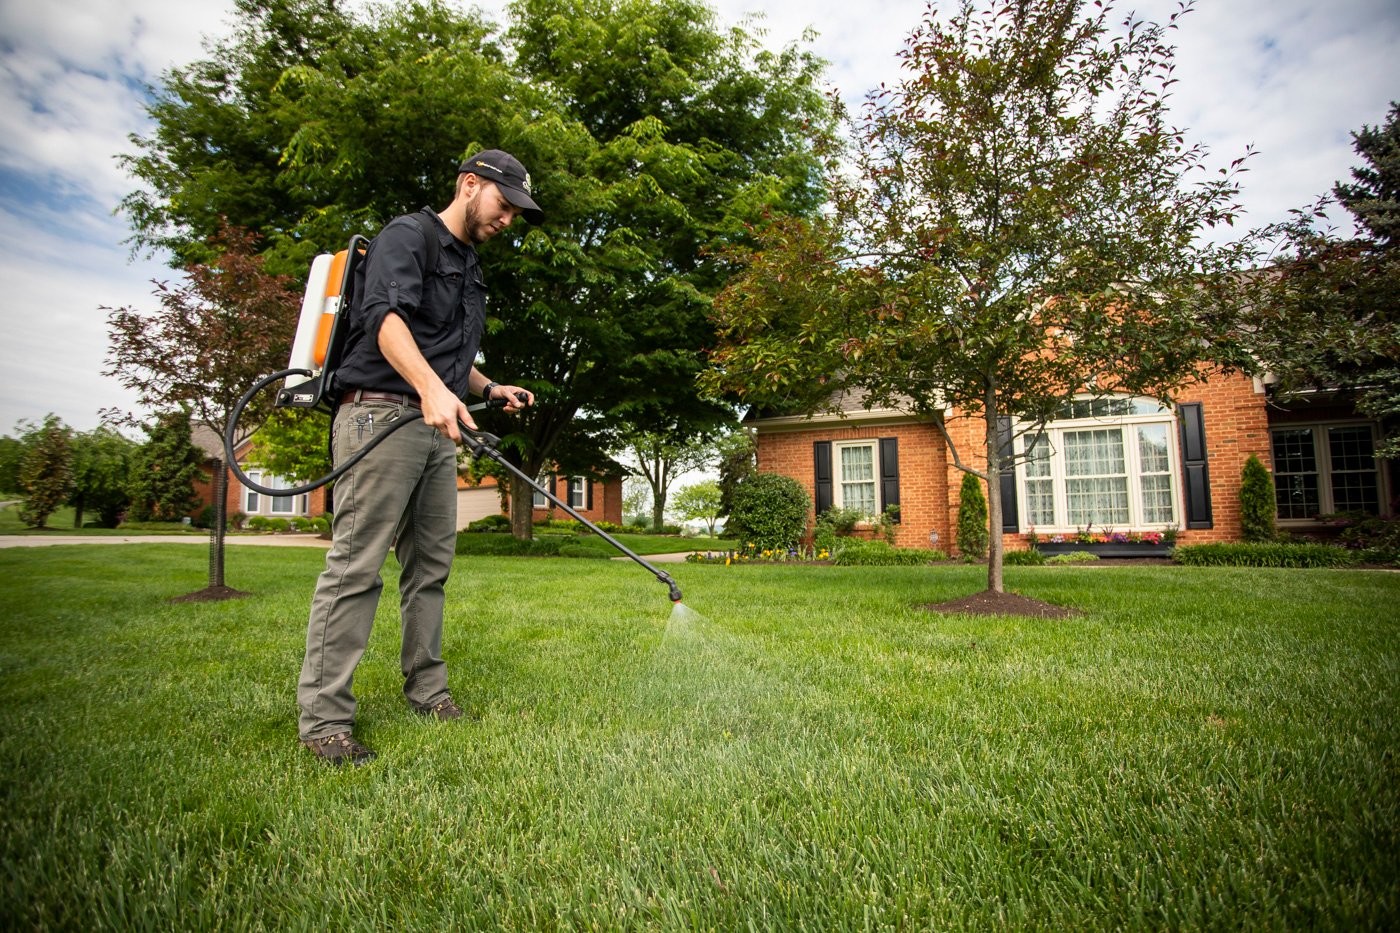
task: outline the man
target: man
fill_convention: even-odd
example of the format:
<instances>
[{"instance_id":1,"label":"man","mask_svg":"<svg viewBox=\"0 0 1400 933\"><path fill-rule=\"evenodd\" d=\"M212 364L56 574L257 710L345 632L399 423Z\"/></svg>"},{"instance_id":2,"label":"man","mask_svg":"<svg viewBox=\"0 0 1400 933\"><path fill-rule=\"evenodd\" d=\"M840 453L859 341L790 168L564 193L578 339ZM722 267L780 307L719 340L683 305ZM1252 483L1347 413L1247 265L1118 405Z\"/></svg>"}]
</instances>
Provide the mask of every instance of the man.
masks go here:
<instances>
[{"instance_id":1,"label":"man","mask_svg":"<svg viewBox=\"0 0 1400 933\"><path fill-rule=\"evenodd\" d=\"M543 215L531 196L529 176L517 158L498 150L487 150L461 163L454 199L440 214L427 210L393 219L372 242L357 270L345 352L334 382L340 401L332 426L332 457L339 464L372 440L375 430L404 417L419 420L396 431L336 483L332 545L312 601L305 658L298 686L299 738L321 761L360 766L375 755L354 738L353 673L367 646L382 585L380 571L392 544L400 566L403 692L413 710L444 722L463 716L448 690L446 666L441 654L445 587L455 550L458 421L476 427L462 399L470 392L504 401L508 413L533 403L533 395L521 387L494 383L474 366L484 326L486 292L475 247L508 227L517 216L538 224Z\"/></svg>"}]
</instances>

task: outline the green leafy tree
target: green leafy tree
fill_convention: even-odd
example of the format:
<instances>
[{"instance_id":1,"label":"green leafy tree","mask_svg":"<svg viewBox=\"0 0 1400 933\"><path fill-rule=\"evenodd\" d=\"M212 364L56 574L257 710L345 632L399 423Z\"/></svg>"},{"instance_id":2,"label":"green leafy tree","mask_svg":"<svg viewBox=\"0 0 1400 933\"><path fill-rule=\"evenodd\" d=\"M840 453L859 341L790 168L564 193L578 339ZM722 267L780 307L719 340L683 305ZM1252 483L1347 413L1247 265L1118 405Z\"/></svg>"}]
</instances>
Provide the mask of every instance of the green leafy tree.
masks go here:
<instances>
[{"instance_id":1,"label":"green leafy tree","mask_svg":"<svg viewBox=\"0 0 1400 933\"><path fill-rule=\"evenodd\" d=\"M101 426L91 432L76 434L72 438L73 460L73 485L69 503L75 509L74 528L82 528L85 513L89 510L97 512L100 526L110 528L116 527L130 499L129 492L131 465L138 445L111 427Z\"/></svg>"},{"instance_id":2,"label":"green leafy tree","mask_svg":"<svg viewBox=\"0 0 1400 933\"><path fill-rule=\"evenodd\" d=\"M1277 244L1278 258L1262 272L1241 279L1238 303L1246 312L1242 339L1274 379L1274 397L1284 402L1313 390L1339 391L1349 396L1357 409L1390 429L1376 453L1384 457L1400 457L1400 259L1400 105L1392 104L1384 126L1366 127L1353 134L1355 148L1364 164L1352 169L1353 183L1334 185L1333 195L1352 215L1360 232L1353 238L1340 238L1324 226L1331 198L1324 198L1312 207L1294 211L1290 220L1263 231Z\"/></svg>"},{"instance_id":3,"label":"green leafy tree","mask_svg":"<svg viewBox=\"0 0 1400 933\"><path fill-rule=\"evenodd\" d=\"M283 408L275 410L262 425L254 436L248 460L295 484L305 483L331 472L332 466L329 445L327 419L319 413L302 409Z\"/></svg>"},{"instance_id":4,"label":"green leafy tree","mask_svg":"<svg viewBox=\"0 0 1400 933\"><path fill-rule=\"evenodd\" d=\"M956 536L957 546L964 557L982 559L987 556L989 539L987 499L982 490L982 479L971 473L964 473L961 483Z\"/></svg>"},{"instance_id":5,"label":"green leafy tree","mask_svg":"<svg viewBox=\"0 0 1400 933\"><path fill-rule=\"evenodd\" d=\"M721 492L718 482L713 480L706 480L683 487L676 492L672 506L673 512L684 521L705 521L710 536L715 535L715 526L720 516Z\"/></svg>"},{"instance_id":6,"label":"green leafy tree","mask_svg":"<svg viewBox=\"0 0 1400 933\"><path fill-rule=\"evenodd\" d=\"M1020 433L1036 431L1076 392L1165 395L1199 374L1204 353L1225 364L1240 359L1239 348L1214 340L1230 324L1212 289L1249 255L1250 242L1215 245L1204 233L1235 218L1236 173L1198 176L1208 155L1165 122L1173 53L1165 27L1135 20L1115 33L1110 3L1028 0L1016 3L962 4L947 20L933 7L904 46L902 81L869 97L845 144L829 141L832 211L815 222L776 217L763 233L761 247L714 305L720 337L706 385L740 392L745 400L792 411L834 409L843 389L861 389L870 404L902 409L944 430L946 409L977 420L975 448L961 450L945 429L953 464L987 482L990 547L988 590L1003 589L1002 503L997 475L1019 455L1020 445L1003 450L999 421L1014 418Z\"/></svg>"},{"instance_id":7,"label":"green leafy tree","mask_svg":"<svg viewBox=\"0 0 1400 933\"><path fill-rule=\"evenodd\" d=\"M664 515L672 483L685 473L704 468L712 460L713 448L705 439L697 439L686 442L672 442L662 435L646 433L633 437L628 447L628 452L637 465L651 492L652 518L653 528L658 530L665 524Z\"/></svg>"},{"instance_id":8,"label":"green leafy tree","mask_svg":"<svg viewBox=\"0 0 1400 933\"><path fill-rule=\"evenodd\" d=\"M1245 541L1255 542L1272 541L1276 535L1277 504L1275 486L1268 470L1256 455L1250 455L1242 470L1240 501L1242 535Z\"/></svg>"},{"instance_id":9,"label":"green leafy tree","mask_svg":"<svg viewBox=\"0 0 1400 933\"><path fill-rule=\"evenodd\" d=\"M26 497L19 513L20 519L31 528L44 528L50 515L65 503L72 489L72 432L56 415L50 414L33 432L26 445L25 455L21 465L19 480Z\"/></svg>"},{"instance_id":10,"label":"green leafy tree","mask_svg":"<svg viewBox=\"0 0 1400 933\"><path fill-rule=\"evenodd\" d=\"M503 437L502 450L529 476L554 465L602 466L621 432L650 431L686 440L731 421L730 409L699 393L694 380L714 333L706 311L729 270L721 250L743 239L765 209L809 213L819 205L818 166L801 128L827 118L816 59L795 48L772 54L743 29L719 29L711 10L692 0L521 0L511 7L512 26L503 38L479 18L441 5L397 4L363 17L311 0L240 0L236 34L202 61L168 74L150 111L155 125L126 164L145 188L124 202L139 246L164 246L189 257L222 216L267 235L270 268L303 270L313 251L339 246L351 232L373 231L398 213L449 201L459 159L488 144L511 150L529 166L548 221L539 228L514 227L483 247L492 300L483 350L489 373L533 389L538 403L521 417L482 416L478 423ZM512 520L517 535L529 535L529 490L512 488Z\"/></svg>"},{"instance_id":11,"label":"green leafy tree","mask_svg":"<svg viewBox=\"0 0 1400 933\"><path fill-rule=\"evenodd\" d=\"M6 436L0 438L0 494L7 493L17 493L21 491L22 487L19 479L25 448L24 442L18 438Z\"/></svg>"},{"instance_id":12,"label":"green leafy tree","mask_svg":"<svg viewBox=\"0 0 1400 933\"><path fill-rule=\"evenodd\" d=\"M202 474L203 454L191 442L191 418L187 412L177 411L158 416L153 424L146 425L147 441L136 451L132 461L128 492L131 500L130 517L138 521L180 521L199 505L199 499L193 486Z\"/></svg>"}]
</instances>

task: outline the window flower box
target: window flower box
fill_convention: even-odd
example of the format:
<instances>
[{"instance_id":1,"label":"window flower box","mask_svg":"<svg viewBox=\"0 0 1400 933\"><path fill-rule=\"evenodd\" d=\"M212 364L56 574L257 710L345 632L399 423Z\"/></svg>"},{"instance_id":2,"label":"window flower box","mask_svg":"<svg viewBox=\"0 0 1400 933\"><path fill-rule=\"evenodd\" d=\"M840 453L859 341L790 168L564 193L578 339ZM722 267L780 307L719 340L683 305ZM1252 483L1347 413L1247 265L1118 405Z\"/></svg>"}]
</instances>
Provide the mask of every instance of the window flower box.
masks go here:
<instances>
[{"instance_id":1,"label":"window flower box","mask_svg":"<svg viewBox=\"0 0 1400 933\"><path fill-rule=\"evenodd\" d=\"M1036 543L1035 548L1047 556L1075 552L1087 552L1103 558L1123 558L1166 557L1170 556L1173 546L1163 542L1093 542L1081 543L1072 541L1060 542L1043 542Z\"/></svg>"}]
</instances>

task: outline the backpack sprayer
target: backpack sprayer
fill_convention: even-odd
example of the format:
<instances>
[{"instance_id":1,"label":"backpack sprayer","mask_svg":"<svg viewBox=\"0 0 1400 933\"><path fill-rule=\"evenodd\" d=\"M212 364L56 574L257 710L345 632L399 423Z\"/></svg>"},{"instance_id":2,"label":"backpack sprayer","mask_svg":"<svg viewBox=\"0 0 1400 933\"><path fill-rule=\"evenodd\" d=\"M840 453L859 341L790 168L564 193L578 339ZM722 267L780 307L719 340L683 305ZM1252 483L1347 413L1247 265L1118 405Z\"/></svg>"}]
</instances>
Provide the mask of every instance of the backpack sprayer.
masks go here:
<instances>
[{"instance_id":1,"label":"backpack sprayer","mask_svg":"<svg viewBox=\"0 0 1400 933\"><path fill-rule=\"evenodd\" d=\"M223 435L226 460L238 480L250 490L272 497L299 496L326 485L348 471L395 431L416 420L408 417L389 424L360 450L324 476L298 487L273 489L251 480L239 465L234 452L238 420L252 399L279 379L284 383L275 400L276 407L321 409L333 416L335 407L333 388L334 378L350 328L341 312L351 301L355 269L362 260L369 241L359 234L351 238L346 249L334 254L322 254L313 259L287 369L263 377L240 398L231 413ZM474 458L488 457L668 586L671 602L679 604L683 595L673 578L648 562L521 471L497 449L500 439L491 433L473 428L458 420L462 441ZM504 406L504 401L489 401L468 407L469 413Z\"/></svg>"}]
</instances>

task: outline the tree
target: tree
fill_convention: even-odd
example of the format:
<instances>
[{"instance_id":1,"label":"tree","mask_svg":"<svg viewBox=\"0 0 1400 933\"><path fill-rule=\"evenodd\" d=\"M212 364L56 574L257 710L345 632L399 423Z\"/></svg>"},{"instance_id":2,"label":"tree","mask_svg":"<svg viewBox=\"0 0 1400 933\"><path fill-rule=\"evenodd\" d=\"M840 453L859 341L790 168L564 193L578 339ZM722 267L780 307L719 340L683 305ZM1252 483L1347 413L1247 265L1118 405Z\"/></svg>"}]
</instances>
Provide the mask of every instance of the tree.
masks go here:
<instances>
[{"instance_id":1,"label":"tree","mask_svg":"<svg viewBox=\"0 0 1400 933\"><path fill-rule=\"evenodd\" d=\"M956 543L965 558L986 558L989 542L988 515L987 500L982 491L982 483L978 476L964 472L961 484L957 521Z\"/></svg>"},{"instance_id":2,"label":"tree","mask_svg":"<svg viewBox=\"0 0 1400 933\"><path fill-rule=\"evenodd\" d=\"M1274 380L1274 397L1282 402L1313 390L1336 391L1350 397L1357 411L1374 418L1390 429L1375 453L1382 457L1400 457L1400 105L1392 104L1385 125L1354 132L1355 149L1366 164L1353 169L1353 184L1336 183L1332 196L1353 215L1360 234L1344 240L1322 226L1332 199L1324 197L1310 208L1294 210L1289 221L1266 229L1263 234L1276 244L1276 258L1265 270L1240 280L1239 305L1246 310L1242 339Z\"/></svg>"},{"instance_id":3,"label":"tree","mask_svg":"<svg viewBox=\"0 0 1400 933\"><path fill-rule=\"evenodd\" d=\"M733 507L733 496L738 485L757 471L756 442L751 431L742 428L723 435L717 441L718 472L721 497L719 516L729 515Z\"/></svg>"},{"instance_id":4,"label":"tree","mask_svg":"<svg viewBox=\"0 0 1400 933\"><path fill-rule=\"evenodd\" d=\"M968 1L947 21L932 9L904 46L902 82L870 95L845 147L834 136L827 144L833 204L829 216L813 221L776 217L762 233L760 249L715 303L720 340L706 384L741 393L746 400L796 412L834 409L842 389L863 389L869 404L903 409L942 429L954 465L987 483L990 542L988 590L1003 590L1000 471L1024 455L1024 444L1003 447L1002 419L1011 419L1018 435L1034 436L1076 392L1165 395L1202 374L1203 355L1228 365L1241 359L1236 345L1210 341L1228 325L1212 288L1248 255L1248 240L1216 246L1201 234L1234 218L1235 171L1191 182L1207 155L1166 124L1165 104L1173 67L1165 27L1131 19L1117 34L1110 27L1111 5L1070 0L1027 0L977 8ZM960 451L943 413L950 408L979 421L976 448Z\"/></svg>"},{"instance_id":5,"label":"tree","mask_svg":"<svg viewBox=\"0 0 1400 933\"><path fill-rule=\"evenodd\" d=\"M628 447L628 452L637 465L651 492L652 516L653 528L659 530L664 524L664 515L671 485L676 479L688 472L704 468L712 458L712 448L704 438L680 443L671 441L659 434L643 433L632 438Z\"/></svg>"},{"instance_id":6,"label":"tree","mask_svg":"<svg viewBox=\"0 0 1400 933\"><path fill-rule=\"evenodd\" d=\"M533 389L538 403L522 416L483 415L478 423L503 437L502 449L527 476L553 465L602 466L618 432L643 430L691 439L731 420L730 408L700 394L694 382L713 334L707 308L728 270L721 250L743 239L765 209L811 213L819 204L818 167L801 127L826 120L815 58L794 48L770 54L742 29L719 30L712 11L693 0L519 0L505 44L489 25L440 5L399 4L366 19L308 0L239 0L239 30L205 60L169 74L151 112L155 127L125 164L146 187L124 203L138 246L165 246L189 256L222 215L267 235L270 269L304 269L312 251L340 245L351 232L372 231L400 212L449 200L458 160L487 144L509 149L529 166L548 221L540 228L513 227L482 249L492 300L483 350L487 372ZM529 490L512 487L513 527L529 536Z\"/></svg>"},{"instance_id":7,"label":"tree","mask_svg":"<svg viewBox=\"0 0 1400 933\"><path fill-rule=\"evenodd\" d=\"M20 491L22 487L19 480L20 471L25 450L24 442L20 439L8 436L0 437L0 493L15 493Z\"/></svg>"},{"instance_id":8,"label":"tree","mask_svg":"<svg viewBox=\"0 0 1400 933\"><path fill-rule=\"evenodd\" d=\"M110 528L116 527L129 501L129 481L132 461L138 446L110 426L101 426L91 432L76 434L72 438L73 456L73 484L69 504L75 508L74 528L82 528L85 511L91 509L98 513L100 526Z\"/></svg>"},{"instance_id":9,"label":"tree","mask_svg":"<svg viewBox=\"0 0 1400 933\"><path fill-rule=\"evenodd\" d=\"M300 288L288 277L269 274L255 251L257 237L245 230L223 227L205 244L211 259L188 266L185 281L177 286L155 282L160 311L150 315L131 308L101 309L107 312L109 337L106 375L115 377L125 386L136 391L141 404L162 413L178 409L222 437L232 411L249 386L261 377L285 367L300 305ZM220 457L213 464L215 517L211 535L210 588L217 595L224 587L223 538L226 524L225 465ZM240 426L245 436L271 413L272 393L263 393L244 410Z\"/></svg>"},{"instance_id":10,"label":"tree","mask_svg":"<svg viewBox=\"0 0 1400 933\"><path fill-rule=\"evenodd\" d=\"M327 418L317 412L293 408L282 408L274 411L262 425L254 436L248 458L269 472L296 484L307 483L330 472L333 467L329 446Z\"/></svg>"},{"instance_id":11,"label":"tree","mask_svg":"<svg viewBox=\"0 0 1400 933\"><path fill-rule=\"evenodd\" d=\"M1276 534L1277 504L1274 482L1269 472L1257 455L1251 454L1242 469L1240 501L1242 535L1246 541L1261 542L1273 540Z\"/></svg>"},{"instance_id":12,"label":"tree","mask_svg":"<svg viewBox=\"0 0 1400 933\"><path fill-rule=\"evenodd\" d=\"M55 414L49 414L28 440L19 475L20 484L27 497L19 512L21 521L33 528L44 528L49 516L67 501L72 488L72 456L71 431Z\"/></svg>"},{"instance_id":13,"label":"tree","mask_svg":"<svg viewBox=\"0 0 1400 933\"><path fill-rule=\"evenodd\" d=\"M650 509L651 495L650 486L643 477L631 474L625 477L623 487L623 514L626 520L635 517L638 524L642 524L644 513Z\"/></svg>"},{"instance_id":14,"label":"tree","mask_svg":"<svg viewBox=\"0 0 1400 933\"><path fill-rule=\"evenodd\" d=\"M672 507L674 512L684 521L700 520L706 523L709 535L714 536L716 523L720 516L721 492L718 482L714 480L706 480L683 487L676 492Z\"/></svg>"},{"instance_id":15,"label":"tree","mask_svg":"<svg viewBox=\"0 0 1400 933\"><path fill-rule=\"evenodd\" d=\"M131 502L131 515L135 520L173 522L182 520L198 505L199 499L194 490L194 484L201 474L203 455L191 442L191 418L187 412L177 411L158 415L153 424L144 425L148 440L134 453L128 490Z\"/></svg>"}]
</instances>

